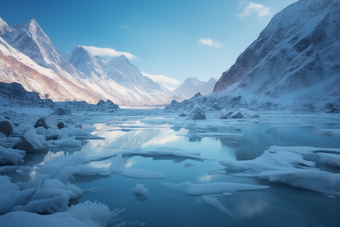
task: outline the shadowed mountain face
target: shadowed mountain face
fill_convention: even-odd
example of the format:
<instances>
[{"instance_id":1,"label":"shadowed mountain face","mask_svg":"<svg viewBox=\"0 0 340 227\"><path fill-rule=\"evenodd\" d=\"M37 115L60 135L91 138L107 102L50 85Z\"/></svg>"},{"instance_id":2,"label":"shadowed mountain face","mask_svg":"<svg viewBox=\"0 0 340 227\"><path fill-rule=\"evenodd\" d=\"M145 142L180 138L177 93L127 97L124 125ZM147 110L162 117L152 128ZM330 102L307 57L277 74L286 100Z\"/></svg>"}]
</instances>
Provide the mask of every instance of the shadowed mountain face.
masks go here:
<instances>
[{"instance_id":1,"label":"shadowed mountain face","mask_svg":"<svg viewBox=\"0 0 340 227\"><path fill-rule=\"evenodd\" d=\"M268 26L263 30L259 36L238 58L235 63L228 71L224 72L214 87L214 92L222 91L224 95L236 97L242 95L242 98L249 101L264 100L280 104L287 105L295 102L307 105L318 102L337 101L340 97L339 88L340 82L340 2L336 0L301 0L289 6L273 17Z\"/></svg>"}]
</instances>

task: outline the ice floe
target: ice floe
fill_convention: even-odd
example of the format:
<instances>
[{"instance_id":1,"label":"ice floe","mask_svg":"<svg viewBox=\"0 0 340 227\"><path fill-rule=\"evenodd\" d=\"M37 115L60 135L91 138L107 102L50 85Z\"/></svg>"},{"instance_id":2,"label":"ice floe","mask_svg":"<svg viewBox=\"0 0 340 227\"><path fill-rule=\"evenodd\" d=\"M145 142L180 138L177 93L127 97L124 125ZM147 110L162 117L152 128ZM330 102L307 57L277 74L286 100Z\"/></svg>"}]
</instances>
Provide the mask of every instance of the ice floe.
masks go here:
<instances>
[{"instance_id":1,"label":"ice floe","mask_svg":"<svg viewBox=\"0 0 340 227\"><path fill-rule=\"evenodd\" d=\"M7 164L11 165L21 163L19 162L23 162L23 157L25 156L26 152L22 150L7 148L0 146L0 165L4 165Z\"/></svg>"},{"instance_id":2,"label":"ice floe","mask_svg":"<svg viewBox=\"0 0 340 227\"><path fill-rule=\"evenodd\" d=\"M315 130L314 133L320 135L329 135L335 137L340 137L340 129L322 129L318 130Z\"/></svg>"},{"instance_id":3,"label":"ice floe","mask_svg":"<svg viewBox=\"0 0 340 227\"><path fill-rule=\"evenodd\" d=\"M240 191L259 190L268 188L269 186L252 185L246 184L235 183L223 182L217 182L209 183L195 184L188 181L180 184L176 184L165 182L160 182L160 184L169 188L179 191L181 191L189 195L193 196L197 196L213 194L220 194L228 192L231 193L235 193Z\"/></svg>"},{"instance_id":4,"label":"ice floe","mask_svg":"<svg viewBox=\"0 0 340 227\"><path fill-rule=\"evenodd\" d=\"M29 212L21 211L17 211L8 213L0 217L0 222L3 227L22 226L33 227L42 226L61 227L59 226L68 227L81 227L86 226L101 227L105 227L109 225L113 225L116 226L122 222L122 221L118 219L117 215L125 210L116 210L112 211L105 205L98 202L93 202L88 201L72 206L65 211L52 214L48 215L43 215Z\"/></svg>"},{"instance_id":5,"label":"ice floe","mask_svg":"<svg viewBox=\"0 0 340 227\"><path fill-rule=\"evenodd\" d=\"M296 187L319 192L329 195L336 196L340 196L340 174L332 173L320 170L315 167L317 161L323 162L335 166L340 166L340 149L336 148L329 148L305 147L301 146L289 147L272 146L260 156L254 160L236 161L220 161L220 164L227 167L227 173L234 176L243 177L252 177L257 176L263 179L267 179L272 182L284 183ZM304 155L311 155L320 158L314 161L305 160Z\"/></svg>"},{"instance_id":6,"label":"ice floe","mask_svg":"<svg viewBox=\"0 0 340 227\"><path fill-rule=\"evenodd\" d=\"M137 200L142 201L148 200L149 194L149 190L142 184L138 183L131 191L136 197Z\"/></svg>"},{"instance_id":7,"label":"ice floe","mask_svg":"<svg viewBox=\"0 0 340 227\"><path fill-rule=\"evenodd\" d=\"M155 171L151 170L141 169L128 168L124 166L122 158L122 154L120 153L114 158L113 159L110 169L112 173L122 175L128 177L136 178L153 179L166 178L166 175L162 173Z\"/></svg>"}]
</instances>

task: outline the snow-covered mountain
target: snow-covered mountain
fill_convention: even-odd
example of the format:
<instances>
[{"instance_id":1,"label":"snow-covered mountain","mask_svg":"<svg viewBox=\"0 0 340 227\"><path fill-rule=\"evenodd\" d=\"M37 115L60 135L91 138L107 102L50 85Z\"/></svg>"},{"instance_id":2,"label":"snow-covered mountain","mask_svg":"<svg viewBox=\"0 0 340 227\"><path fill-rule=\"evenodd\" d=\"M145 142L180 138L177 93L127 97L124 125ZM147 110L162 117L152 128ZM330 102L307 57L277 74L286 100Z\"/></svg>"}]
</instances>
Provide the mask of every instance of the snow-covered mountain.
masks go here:
<instances>
[{"instance_id":1,"label":"snow-covered mountain","mask_svg":"<svg viewBox=\"0 0 340 227\"><path fill-rule=\"evenodd\" d=\"M203 95L209 94L213 92L213 89L216 82L216 79L212 77L208 82L201 81L198 79L194 77L190 77L186 79L182 85L181 85L173 91L173 94L181 94L185 96L186 98L190 98L194 96L195 94L199 92Z\"/></svg>"},{"instance_id":2,"label":"snow-covered mountain","mask_svg":"<svg viewBox=\"0 0 340 227\"><path fill-rule=\"evenodd\" d=\"M78 47L71 53L62 56L47 35L46 35L34 18L22 24L17 24L10 27L0 17L0 42L2 53L2 59L7 63L0 66L0 72L3 71L0 81L9 83L12 82L17 82L23 85L26 90L31 91L38 91L43 98L47 94L55 101L72 100L74 99L87 101L91 103L95 103L101 99L109 99L118 104L122 105L156 105L169 103L172 99L172 94L164 87L146 77L123 56L106 63L97 56L91 56L87 50L82 47ZM25 66L20 67L11 67L12 63L5 56L11 56ZM21 70L23 67L28 67L36 71L26 74ZM6 70L12 72L6 74ZM18 62L14 63L18 66ZM40 75L39 77L32 75Z\"/></svg>"},{"instance_id":3,"label":"snow-covered mountain","mask_svg":"<svg viewBox=\"0 0 340 227\"><path fill-rule=\"evenodd\" d=\"M39 65L30 58L20 52L7 43L7 42L0 37L0 82L10 83L15 82L20 83L28 91L37 91L43 99L47 97L55 101L75 100L73 99L81 100L85 100L91 103L94 103L101 98L88 87L78 81L78 80L71 76L68 78L64 77L50 69L45 68Z\"/></svg>"},{"instance_id":4,"label":"snow-covered mountain","mask_svg":"<svg viewBox=\"0 0 340 227\"><path fill-rule=\"evenodd\" d=\"M42 29L34 18L22 24L16 24L12 26L10 30L1 35L6 42L19 51L29 57L42 67L49 68L65 77L70 77L70 75L77 78L82 75L68 62L63 59L58 51L52 42Z\"/></svg>"},{"instance_id":5,"label":"snow-covered mountain","mask_svg":"<svg viewBox=\"0 0 340 227\"><path fill-rule=\"evenodd\" d=\"M132 65L124 55L114 59L105 62L98 56L93 56L83 47L77 47L71 54L69 60L74 66L86 76L85 82L89 87L92 84L100 84L101 89L115 98L110 99L116 103L128 105L144 105L146 104L153 105L169 103L172 98L172 94L166 88L147 77L142 75L138 68Z\"/></svg>"},{"instance_id":6,"label":"snow-covered mountain","mask_svg":"<svg viewBox=\"0 0 340 227\"><path fill-rule=\"evenodd\" d=\"M265 105L280 108L304 108L312 110L319 109L327 103L340 103L340 0L300 0L286 8L273 17L268 25L259 36L238 58L234 65L224 73L214 87L214 97L237 97L241 96L240 103L256 106Z\"/></svg>"}]
</instances>

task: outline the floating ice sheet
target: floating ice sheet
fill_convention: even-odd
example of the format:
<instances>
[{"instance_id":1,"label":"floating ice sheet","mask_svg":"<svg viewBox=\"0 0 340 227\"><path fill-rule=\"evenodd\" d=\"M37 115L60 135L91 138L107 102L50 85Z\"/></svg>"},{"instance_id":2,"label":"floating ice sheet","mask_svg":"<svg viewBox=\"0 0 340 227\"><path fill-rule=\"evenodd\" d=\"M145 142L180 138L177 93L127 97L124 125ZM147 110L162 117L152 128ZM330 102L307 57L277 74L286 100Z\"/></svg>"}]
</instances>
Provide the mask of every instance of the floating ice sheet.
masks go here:
<instances>
[{"instance_id":1,"label":"floating ice sheet","mask_svg":"<svg viewBox=\"0 0 340 227\"><path fill-rule=\"evenodd\" d=\"M315 130L314 132L315 134L324 135L329 135L335 137L340 137L340 129L321 129L319 130Z\"/></svg>"},{"instance_id":2,"label":"floating ice sheet","mask_svg":"<svg viewBox=\"0 0 340 227\"><path fill-rule=\"evenodd\" d=\"M220 182L206 183L198 184L194 184L188 181L180 184L176 184L165 182L160 182L160 184L169 188L179 191L181 191L189 195L193 196L197 196L213 194L220 194L228 192L231 193L239 192L240 191L259 190L268 188L270 186L262 186L256 185L242 184L236 183Z\"/></svg>"},{"instance_id":3,"label":"floating ice sheet","mask_svg":"<svg viewBox=\"0 0 340 227\"><path fill-rule=\"evenodd\" d=\"M0 217L0 222L2 227L22 226L31 227L43 226L58 227L62 226L65 227L77 227L90 226L97 227L108 226L109 224L114 225L122 222L118 220L117 215L122 211L115 211L111 212L109 208L105 205L97 202L91 202L87 201L71 207L65 211L56 213L49 215L42 215L34 213L21 211L11 212L4 215Z\"/></svg>"},{"instance_id":4,"label":"floating ice sheet","mask_svg":"<svg viewBox=\"0 0 340 227\"><path fill-rule=\"evenodd\" d=\"M314 155L319 157L321 162L324 162L334 166L340 166L340 149L334 148L300 147L302 146L289 147L272 146L260 156L254 160L240 161L222 161L219 163L225 166L231 175L242 177L248 177L257 176L264 179L267 179L272 182L284 183L296 187L324 193L328 195L336 196L340 196L340 174L329 173L315 168L315 163L311 161L305 160L303 155Z\"/></svg>"}]
</instances>

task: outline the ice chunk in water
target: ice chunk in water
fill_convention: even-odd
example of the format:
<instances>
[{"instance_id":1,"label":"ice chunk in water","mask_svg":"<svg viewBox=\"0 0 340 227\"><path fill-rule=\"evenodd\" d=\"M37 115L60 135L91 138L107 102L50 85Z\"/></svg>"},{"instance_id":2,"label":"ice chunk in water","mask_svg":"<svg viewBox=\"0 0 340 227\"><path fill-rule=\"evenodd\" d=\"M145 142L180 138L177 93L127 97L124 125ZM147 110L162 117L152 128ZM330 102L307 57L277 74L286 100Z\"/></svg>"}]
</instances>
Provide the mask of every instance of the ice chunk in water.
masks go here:
<instances>
[{"instance_id":1,"label":"ice chunk in water","mask_svg":"<svg viewBox=\"0 0 340 227\"><path fill-rule=\"evenodd\" d=\"M166 175L162 173L156 171L143 169L137 169L129 168L125 167L123 163L122 154L120 153L114 158L110 168L112 173L119 174L127 177L138 178L155 179L162 178L166 178Z\"/></svg>"},{"instance_id":2,"label":"ice chunk in water","mask_svg":"<svg viewBox=\"0 0 340 227\"><path fill-rule=\"evenodd\" d=\"M2 227L23 226L31 227L42 226L61 227L59 226L68 227L98 226L106 226L110 225L116 226L120 222L117 217L118 212L111 212L107 206L97 202L94 203L87 201L86 202L78 204L69 208L69 209L63 212L60 212L49 215L39 215L39 214L21 211L17 211L8 213L0 217L0 222Z\"/></svg>"},{"instance_id":3,"label":"ice chunk in water","mask_svg":"<svg viewBox=\"0 0 340 227\"><path fill-rule=\"evenodd\" d=\"M234 193L239 191L258 190L265 189L269 187L269 186L250 185L248 184L231 183L223 182L218 182L199 184L194 184L188 181L186 182L181 183L183 184L176 184L165 182L160 182L161 185L180 191L192 196L196 196L214 194L221 194L227 192Z\"/></svg>"},{"instance_id":4,"label":"ice chunk in water","mask_svg":"<svg viewBox=\"0 0 340 227\"><path fill-rule=\"evenodd\" d=\"M18 164L19 162L23 162L23 157L25 156L26 152L21 150L16 149L6 148L2 146L0 146L0 165L9 164Z\"/></svg>"},{"instance_id":5,"label":"ice chunk in water","mask_svg":"<svg viewBox=\"0 0 340 227\"><path fill-rule=\"evenodd\" d=\"M232 217L233 216L230 210L225 207L219 200L215 195L203 195L201 198L202 202L206 203L206 204L211 206L230 216Z\"/></svg>"},{"instance_id":6,"label":"ice chunk in water","mask_svg":"<svg viewBox=\"0 0 340 227\"><path fill-rule=\"evenodd\" d=\"M147 188L142 184L138 183L135 187L135 188L130 191L135 195L137 200L142 201L148 200L149 192Z\"/></svg>"}]
</instances>

